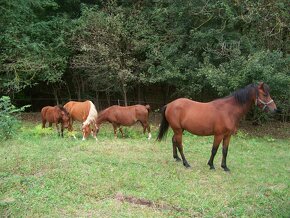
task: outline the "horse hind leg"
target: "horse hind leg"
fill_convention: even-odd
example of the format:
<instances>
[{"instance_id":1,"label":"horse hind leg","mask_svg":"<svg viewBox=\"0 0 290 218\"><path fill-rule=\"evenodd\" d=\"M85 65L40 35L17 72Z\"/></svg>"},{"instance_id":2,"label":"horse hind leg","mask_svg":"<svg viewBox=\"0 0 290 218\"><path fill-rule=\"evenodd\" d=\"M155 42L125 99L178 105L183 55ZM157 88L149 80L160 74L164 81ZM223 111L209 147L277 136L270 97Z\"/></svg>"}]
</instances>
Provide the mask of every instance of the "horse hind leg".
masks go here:
<instances>
[{"instance_id":1,"label":"horse hind leg","mask_svg":"<svg viewBox=\"0 0 290 218\"><path fill-rule=\"evenodd\" d=\"M229 136L225 136L223 139L223 147L222 154L223 154L221 166L224 170L225 171L230 171L230 170L227 166L226 161L228 150L228 148L230 140L231 135L227 135Z\"/></svg>"},{"instance_id":2,"label":"horse hind leg","mask_svg":"<svg viewBox=\"0 0 290 218\"><path fill-rule=\"evenodd\" d=\"M122 136L122 138L125 138L122 128L123 127L119 127L119 130Z\"/></svg>"},{"instance_id":3,"label":"horse hind leg","mask_svg":"<svg viewBox=\"0 0 290 218\"><path fill-rule=\"evenodd\" d=\"M148 124L147 123L146 128L148 132L148 140L150 140L152 136L151 133L150 129L150 125Z\"/></svg>"},{"instance_id":4,"label":"horse hind leg","mask_svg":"<svg viewBox=\"0 0 290 218\"><path fill-rule=\"evenodd\" d=\"M183 152L182 137L183 130L182 132L182 130L178 131L180 130L176 131L174 131L174 136L177 148L178 148L180 154L183 161L183 165L187 168L191 167L190 166L187 161Z\"/></svg>"},{"instance_id":5,"label":"horse hind leg","mask_svg":"<svg viewBox=\"0 0 290 218\"><path fill-rule=\"evenodd\" d=\"M181 160L178 155L177 150L177 144L175 140L174 135L172 138L173 152L173 157L176 161L180 162L178 161L182 161Z\"/></svg>"},{"instance_id":6,"label":"horse hind leg","mask_svg":"<svg viewBox=\"0 0 290 218\"><path fill-rule=\"evenodd\" d=\"M217 152L219 146L223 138L223 135L215 135L214 138L213 146L212 147L211 156L208 162L208 164L212 170L215 169L214 164L213 165L214 158Z\"/></svg>"},{"instance_id":7,"label":"horse hind leg","mask_svg":"<svg viewBox=\"0 0 290 218\"><path fill-rule=\"evenodd\" d=\"M45 128L46 122L46 120L44 118L42 121L42 128Z\"/></svg>"},{"instance_id":8,"label":"horse hind leg","mask_svg":"<svg viewBox=\"0 0 290 218\"><path fill-rule=\"evenodd\" d=\"M116 140L117 138L117 125L114 123L112 123L114 131L114 136Z\"/></svg>"},{"instance_id":9,"label":"horse hind leg","mask_svg":"<svg viewBox=\"0 0 290 218\"><path fill-rule=\"evenodd\" d=\"M148 132L148 140L150 140L152 136L151 133L150 129L150 125L146 122L142 122L140 121L141 124L143 128L143 134L147 133L146 132L146 128Z\"/></svg>"}]
</instances>

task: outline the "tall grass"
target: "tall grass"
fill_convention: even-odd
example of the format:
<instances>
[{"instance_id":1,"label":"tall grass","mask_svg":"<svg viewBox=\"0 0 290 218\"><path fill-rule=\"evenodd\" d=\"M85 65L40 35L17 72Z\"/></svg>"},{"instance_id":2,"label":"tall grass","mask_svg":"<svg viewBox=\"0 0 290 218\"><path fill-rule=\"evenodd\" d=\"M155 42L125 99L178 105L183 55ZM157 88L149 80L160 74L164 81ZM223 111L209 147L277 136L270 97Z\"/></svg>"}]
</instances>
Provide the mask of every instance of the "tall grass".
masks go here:
<instances>
[{"instance_id":1,"label":"tall grass","mask_svg":"<svg viewBox=\"0 0 290 218\"><path fill-rule=\"evenodd\" d=\"M141 128L124 128L126 138L114 139L112 127L106 124L100 131L98 143L91 137L86 141L81 141L81 134L77 133L78 141L66 134L65 138L58 137L55 130L47 129L43 130L38 126L26 124L13 139L0 144L0 217L155 217L289 217L290 213L289 198L289 183L290 179L289 168L290 155L289 150L289 139L277 139L273 137L252 137L242 132L232 138L229 150L228 165L232 172L226 173L220 168L221 154L220 149L215 159L216 171L210 171L206 163L210 155L212 137L199 137L184 133L185 154L192 168L186 170L182 164L174 161L172 155L171 132L166 140L160 143L153 140L148 141L145 135L141 134ZM154 137L156 138L157 127L152 126Z\"/></svg>"}]
</instances>

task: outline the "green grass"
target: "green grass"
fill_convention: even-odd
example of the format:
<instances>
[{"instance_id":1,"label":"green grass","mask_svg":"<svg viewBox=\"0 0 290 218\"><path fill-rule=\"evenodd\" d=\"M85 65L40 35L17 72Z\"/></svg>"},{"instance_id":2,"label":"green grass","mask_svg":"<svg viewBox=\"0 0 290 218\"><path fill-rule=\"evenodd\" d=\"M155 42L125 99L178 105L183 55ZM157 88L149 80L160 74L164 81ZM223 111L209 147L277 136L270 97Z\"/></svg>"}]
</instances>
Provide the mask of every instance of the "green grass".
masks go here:
<instances>
[{"instance_id":1,"label":"green grass","mask_svg":"<svg viewBox=\"0 0 290 218\"><path fill-rule=\"evenodd\" d=\"M290 181L289 166L290 155L289 148L290 143L289 139L276 139L272 137L254 137L241 133L233 137L229 148L228 163L231 173L226 173L220 168L221 156L221 148L215 159L216 171L210 171L207 162L211 152L212 137L199 137L186 133L184 136L185 154L192 168L186 170L182 164L174 161L172 157L171 131L165 141L159 143L154 140L148 141L139 127L125 129L126 138L113 139L112 126L106 125L100 130L97 143L91 136L88 141L81 141L81 136L78 132L78 141L70 137L58 138L54 130L43 130L38 126L26 123L13 140L0 143L0 217L155 217L290 217L289 188ZM118 194L127 199L132 198L151 203L143 206L127 200L122 201L118 200ZM157 127L153 127L153 138L156 138Z\"/></svg>"}]
</instances>

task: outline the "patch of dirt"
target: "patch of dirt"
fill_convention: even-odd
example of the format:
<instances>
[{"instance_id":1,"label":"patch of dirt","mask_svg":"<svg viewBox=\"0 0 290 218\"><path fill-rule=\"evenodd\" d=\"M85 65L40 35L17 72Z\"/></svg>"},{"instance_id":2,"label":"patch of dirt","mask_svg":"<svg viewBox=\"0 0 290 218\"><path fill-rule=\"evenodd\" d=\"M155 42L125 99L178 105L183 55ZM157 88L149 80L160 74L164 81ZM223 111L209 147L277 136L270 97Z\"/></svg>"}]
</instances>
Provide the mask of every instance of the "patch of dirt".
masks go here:
<instances>
[{"instance_id":1,"label":"patch of dirt","mask_svg":"<svg viewBox=\"0 0 290 218\"><path fill-rule=\"evenodd\" d=\"M261 137L270 136L274 138L289 139L290 139L290 123L285 123L277 121L268 122L258 125L253 125L251 121L242 121L240 124L240 125L239 129L244 131L250 135L252 136L256 136Z\"/></svg>"},{"instance_id":2,"label":"patch of dirt","mask_svg":"<svg viewBox=\"0 0 290 218\"><path fill-rule=\"evenodd\" d=\"M126 196L121 193L117 193L115 197L115 199L121 202L127 202L132 204L141 205L158 209L167 210L174 210L180 212L184 212L184 209L174 206L163 204L155 203L151 201L145 199L133 197L134 196Z\"/></svg>"},{"instance_id":3,"label":"patch of dirt","mask_svg":"<svg viewBox=\"0 0 290 218\"><path fill-rule=\"evenodd\" d=\"M22 121L24 121L34 123L41 123L41 113L39 112L32 112L28 113L21 113L21 116L20 117Z\"/></svg>"}]
</instances>

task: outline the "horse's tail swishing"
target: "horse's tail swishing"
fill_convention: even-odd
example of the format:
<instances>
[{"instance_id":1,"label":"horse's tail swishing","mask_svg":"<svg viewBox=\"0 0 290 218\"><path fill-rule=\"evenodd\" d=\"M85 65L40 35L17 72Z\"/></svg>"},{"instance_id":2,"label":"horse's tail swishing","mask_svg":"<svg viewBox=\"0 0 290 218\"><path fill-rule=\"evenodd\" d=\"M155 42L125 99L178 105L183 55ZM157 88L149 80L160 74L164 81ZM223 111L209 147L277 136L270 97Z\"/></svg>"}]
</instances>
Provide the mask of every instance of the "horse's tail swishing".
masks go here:
<instances>
[{"instance_id":1,"label":"horse's tail swishing","mask_svg":"<svg viewBox=\"0 0 290 218\"><path fill-rule=\"evenodd\" d=\"M165 113L167 106L164 106L162 109L161 116L162 114L162 118L161 123L159 128L159 132L157 138L158 141L161 141L164 136L164 134L165 136L167 132L169 127L169 124L165 116Z\"/></svg>"}]
</instances>

